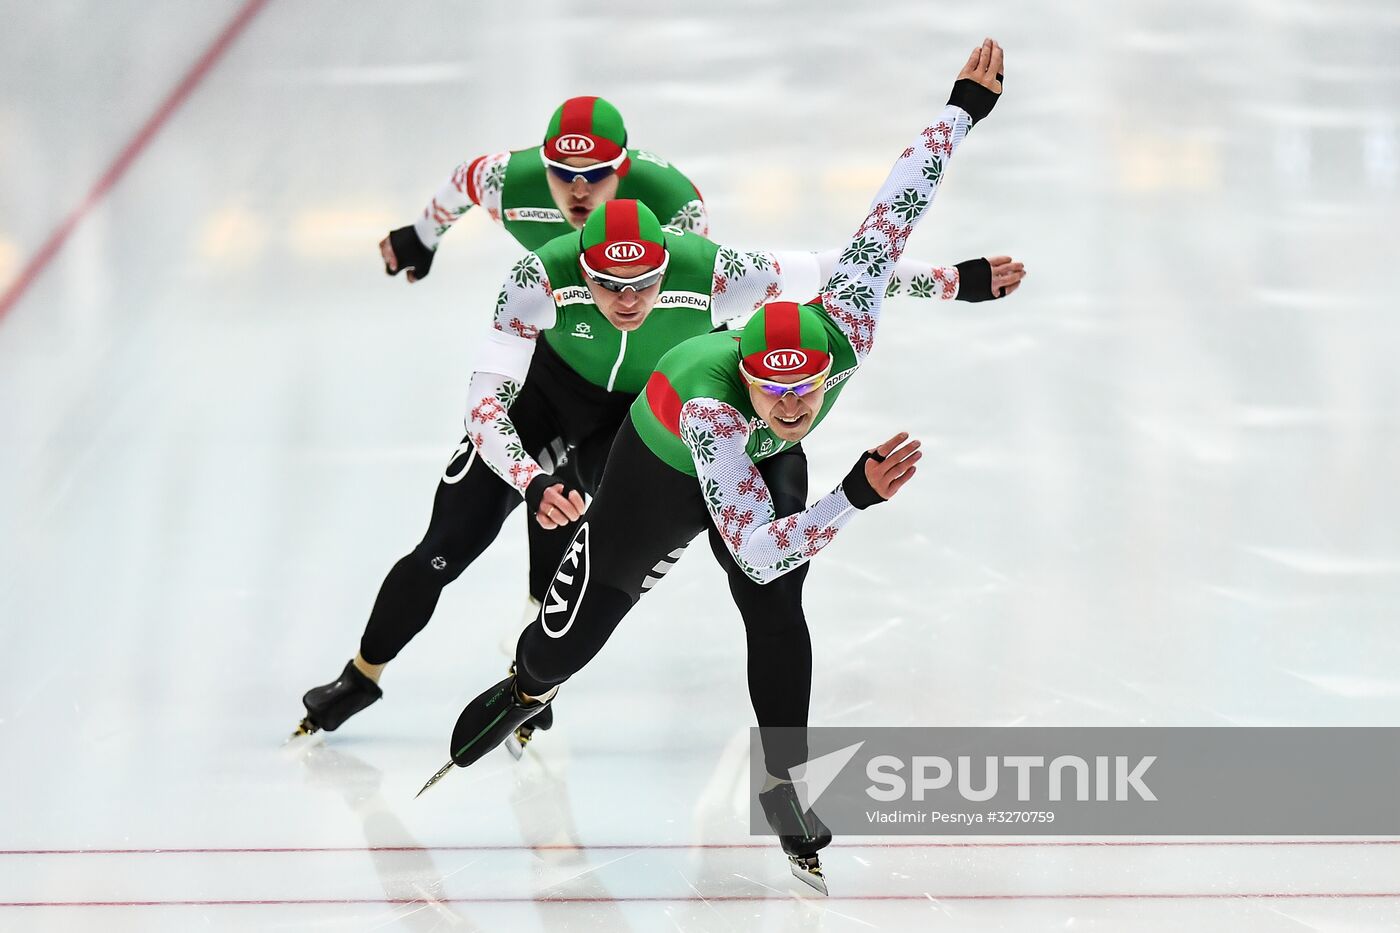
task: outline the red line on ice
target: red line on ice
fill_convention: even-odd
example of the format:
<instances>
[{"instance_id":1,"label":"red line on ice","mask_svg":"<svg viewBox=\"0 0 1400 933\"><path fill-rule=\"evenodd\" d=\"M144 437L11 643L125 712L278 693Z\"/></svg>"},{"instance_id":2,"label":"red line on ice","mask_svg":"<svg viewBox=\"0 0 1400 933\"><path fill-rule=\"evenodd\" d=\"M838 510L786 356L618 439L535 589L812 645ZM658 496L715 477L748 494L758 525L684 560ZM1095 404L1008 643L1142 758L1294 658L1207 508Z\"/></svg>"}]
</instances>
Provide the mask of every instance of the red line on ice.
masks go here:
<instances>
[{"instance_id":1,"label":"red line on ice","mask_svg":"<svg viewBox=\"0 0 1400 933\"><path fill-rule=\"evenodd\" d=\"M54 230L0 298L0 321L13 308L46 268L82 221L120 180L157 134L213 68L269 0L247 0L244 4L120 152L81 201Z\"/></svg>"},{"instance_id":2,"label":"red line on ice","mask_svg":"<svg viewBox=\"0 0 1400 933\"><path fill-rule=\"evenodd\" d=\"M535 846L506 844L407 846L249 847L128 848L90 849L22 849L0 850L0 856L136 855L233 854L283 854L407 852L613 851L769 849L773 843L677 844L614 844L584 845L552 844ZM1278 846L1400 846L1400 839L1300 840L1271 840L1156 840L975 842L841 842L839 848L952 848L1060 848Z\"/></svg>"},{"instance_id":3,"label":"red line on ice","mask_svg":"<svg viewBox=\"0 0 1400 933\"><path fill-rule=\"evenodd\" d=\"M297 906L451 904L518 904L557 905L614 903L747 902L789 899L790 895L719 895L704 897L697 895L617 897L460 897L433 898L431 902L420 898L231 899L122 901L58 901L0 902L0 908L33 907ZM891 902L965 901L1129 900L1366 899L1400 899L1400 891L1389 892L1334 892L1144 893L964 894L836 895L812 900L817 904L838 901Z\"/></svg>"}]
</instances>

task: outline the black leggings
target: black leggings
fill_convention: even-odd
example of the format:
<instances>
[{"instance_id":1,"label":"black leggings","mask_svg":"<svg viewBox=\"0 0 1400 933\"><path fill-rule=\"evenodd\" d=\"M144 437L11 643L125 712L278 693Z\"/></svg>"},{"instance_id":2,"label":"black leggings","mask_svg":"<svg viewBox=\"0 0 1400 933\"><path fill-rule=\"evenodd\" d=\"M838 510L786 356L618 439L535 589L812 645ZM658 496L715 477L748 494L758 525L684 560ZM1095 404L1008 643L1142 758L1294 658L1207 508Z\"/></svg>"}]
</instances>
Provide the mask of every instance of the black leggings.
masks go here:
<instances>
[{"instance_id":1,"label":"black leggings","mask_svg":"<svg viewBox=\"0 0 1400 933\"><path fill-rule=\"evenodd\" d=\"M392 567L381 586L361 640L360 654L371 665L390 662L429 622L444 587L458 577L495 540L506 517L523 502L522 496L484 463L468 437L455 450L438 484L428 530L419 544ZM524 446L546 470L569 478L590 495L598 487L606 454L634 396L602 390L582 380L555 355L545 340L539 340L526 381L509 413ZM572 526L546 532L527 514L530 546L530 593L539 600L574 532ZM565 466L556 465L562 457L568 457Z\"/></svg>"},{"instance_id":2,"label":"black leggings","mask_svg":"<svg viewBox=\"0 0 1400 933\"><path fill-rule=\"evenodd\" d=\"M812 666L811 642L802 605L802 590L808 568L806 563L768 584L757 584L740 570L710 520L696 479L661 462L641 441L629 419L619 430L599 489L560 564L536 620L522 634L516 650L520 689L538 695L582 669L601 649L626 613L669 569L695 535L708 528L712 550L727 574L731 593L746 626L750 696L759 726L806 726L810 694ZM770 490L777 517L794 514L807 506L807 463L800 445L757 464ZM805 742L774 748L764 736L768 771L779 776L806 758Z\"/></svg>"}]
</instances>

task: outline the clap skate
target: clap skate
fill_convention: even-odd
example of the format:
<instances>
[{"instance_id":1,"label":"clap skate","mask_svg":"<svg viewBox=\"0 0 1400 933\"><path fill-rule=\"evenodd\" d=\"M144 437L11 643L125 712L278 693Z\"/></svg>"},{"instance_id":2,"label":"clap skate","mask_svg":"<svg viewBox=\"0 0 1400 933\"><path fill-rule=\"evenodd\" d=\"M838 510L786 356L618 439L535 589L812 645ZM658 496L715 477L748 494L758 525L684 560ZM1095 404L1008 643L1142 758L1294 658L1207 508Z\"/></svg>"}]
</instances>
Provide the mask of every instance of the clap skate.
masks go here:
<instances>
[{"instance_id":1,"label":"clap skate","mask_svg":"<svg viewBox=\"0 0 1400 933\"><path fill-rule=\"evenodd\" d=\"M817 852L831 842L832 834L812 810L803 810L793 783L783 782L759 794L759 801L770 826L779 836L780 843L789 860L791 871L795 877L824 895L829 894Z\"/></svg>"},{"instance_id":2,"label":"clap skate","mask_svg":"<svg viewBox=\"0 0 1400 933\"><path fill-rule=\"evenodd\" d=\"M516 678L513 673L504 680L479 695L464 708L454 728L451 747L451 760L438 771L420 790L418 796L439 781L455 766L466 767L477 761L493 748L514 735L520 727L548 709L557 689L552 689L548 698L525 701L516 688Z\"/></svg>"},{"instance_id":3,"label":"clap skate","mask_svg":"<svg viewBox=\"0 0 1400 933\"><path fill-rule=\"evenodd\" d=\"M351 717L381 699L384 694L379 685L359 670L352 659L336 680L308 691L303 698L306 714L290 738L312 735L321 730L334 731Z\"/></svg>"}]
</instances>

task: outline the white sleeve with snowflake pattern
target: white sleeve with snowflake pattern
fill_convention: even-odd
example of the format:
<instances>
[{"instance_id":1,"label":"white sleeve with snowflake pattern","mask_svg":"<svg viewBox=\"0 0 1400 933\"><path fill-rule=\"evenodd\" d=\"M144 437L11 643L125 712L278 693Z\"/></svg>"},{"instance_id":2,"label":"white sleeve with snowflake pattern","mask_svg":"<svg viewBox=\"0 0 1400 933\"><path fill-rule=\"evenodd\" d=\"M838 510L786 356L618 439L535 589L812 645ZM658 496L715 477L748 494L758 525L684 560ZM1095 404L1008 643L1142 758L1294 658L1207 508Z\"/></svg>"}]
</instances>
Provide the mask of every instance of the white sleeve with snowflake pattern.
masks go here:
<instances>
[{"instance_id":1,"label":"white sleeve with snowflake pattern","mask_svg":"<svg viewBox=\"0 0 1400 933\"><path fill-rule=\"evenodd\" d=\"M863 361L872 347L881 304L893 271L916 224L930 204L943 177L946 163L972 124L970 116L960 108L949 104L934 122L924 129L914 143L904 150L872 202L871 209L837 260L836 267L822 290L823 307L851 342L858 362Z\"/></svg>"},{"instance_id":2,"label":"white sleeve with snowflake pattern","mask_svg":"<svg viewBox=\"0 0 1400 933\"><path fill-rule=\"evenodd\" d=\"M679 207L671 217L665 222L664 226L708 237L709 233L708 211L702 199L697 197Z\"/></svg>"},{"instance_id":3,"label":"white sleeve with snowflake pattern","mask_svg":"<svg viewBox=\"0 0 1400 933\"><path fill-rule=\"evenodd\" d=\"M425 247L434 251L447 230L474 205L484 207L495 221L500 221L501 190L506 165L512 153L506 151L480 157L460 164L414 223L415 230Z\"/></svg>"},{"instance_id":4,"label":"white sleeve with snowflake pattern","mask_svg":"<svg viewBox=\"0 0 1400 933\"><path fill-rule=\"evenodd\" d=\"M727 322L738 323L745 320L766 303L776 301L806 302L814 299L822 285L820 254L808 251L743 251L721 246L716 255L712 284L712 322L717 325Z\"/></svg>"},{"instance_id":5,"label":"white sleeve with snowflake pattern","mask_svg":"<svg viewBox=\"0 0 1400 933\"><path fill-rule=\"evenodd\" d=\"M896 264L885 291L886 297L907 293L911 297L950 301L957 298L961 274L956 266L938 266L922 261L902 257ZM821 267L821 279L824 284L834 271L842 251L834 249L816 254Z\"/></svg>"},{"instance_id":6,"label":"white sleeve with snowflake pattern","mask_svg":"<svg viewBox=\"0 0 1400 933\"><path fill-rule=\"evenodd\" d=\"M470 382L466 430L477 452L489 468L523 495L526 486L542 469L526 450L508 413L523 384L539 333L553 326L558 316L544 265L534 253L527 254L513 266L498 298L492 329Z\"/></svg>"},{"instance_id":7,"label":"white sleeve with snowflake pattern","mask_svg":"<svg viewBox=\"0 0 1400 933\"><path fill-rule=\"evenodd\" d=\"M836 269L842 250L832 249L818 252L800 251L739 251L722 246L717 254L712 287L712 319L715 326L729 321L735 328L766 303L777 301L809 302L815 299ZM915 297L951 300L956 298L959 278L956 266L941 267L915 260L901 259L888 280L886 295L906 293Z\"/></svg>"},{"instance_id":8,"label":"white sleeve with snowflake pattern","mask_svg":"<svg viewBox=\"0 0 1400 933\"><path fill-rule=\"evenodd\" d=\"M782 518L775 518L771 494L759 470L745 450L749 432L747 419L734 407L712 398L695 398L685 403L680 410L680 431L695 464L702 494L713 522L740 569L755 582L766 584L806 562L829 544L855 510L840 486L802 511Z\"/></svg>"},{"instance_id":9,"label":"white sleeve with snowflake pattern","mask_svg":"<svg viewBox=\"0 0 1400 933\"><path fill-rule=\"evenodd\" d=\"M960 274L957 266L936 266L925 262L905 258L899 261L889 279L884 296L908 295L913 297L947 301L955 300L959 294Z\"/></svg>"}]
</instances>

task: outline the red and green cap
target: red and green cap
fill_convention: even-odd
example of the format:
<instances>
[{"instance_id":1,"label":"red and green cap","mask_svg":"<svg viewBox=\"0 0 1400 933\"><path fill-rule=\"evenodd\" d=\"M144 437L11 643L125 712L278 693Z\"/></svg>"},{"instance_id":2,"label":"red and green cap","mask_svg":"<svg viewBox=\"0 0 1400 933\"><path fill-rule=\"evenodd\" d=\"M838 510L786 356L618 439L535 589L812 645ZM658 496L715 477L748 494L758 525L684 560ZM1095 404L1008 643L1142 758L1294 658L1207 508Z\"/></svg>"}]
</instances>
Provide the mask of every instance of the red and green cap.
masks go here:
<instances>
[{"instance_id":1,"label":"red and green cap","mask_svg":"<svg viewBox=\"0 0 1400 933\"><path fill-rule=\"evenodd\" d=\"M635 199L618 199L603 203L590 213L580 234L581 255L588 268L600 270L610 266L645 264L652 267L659 267L666 258L665 238L660 222L648 207Z\"/></svg>"},{"instance_id":2,"label":"red and green cap","mask_svg":"<svg viewBox=\"0 0 1400 933\"><path fill-rule=\"evenodd\" d=\"M584 157L599 162L611 162L625 155L627 135L621 115L611 103L599 97L585 96L568 99L555 111L548 125L543 145L543 155L548 160L559 162L571 157Z\"/></svg>"},{"instance_id":3,"label":"red and green cap","mask_svg":"<svg viewBox=\"0 0 1400 933\"><path fill-rule=\"evenodd\" d=\"M764 379L793 375L814 376L826 370L831 362L827 332L820 314L812 308L791 302L773 302L764 305L748 322L742 332L739 344L741 366L753 376Z\"/></svg>"}]
</instances>

